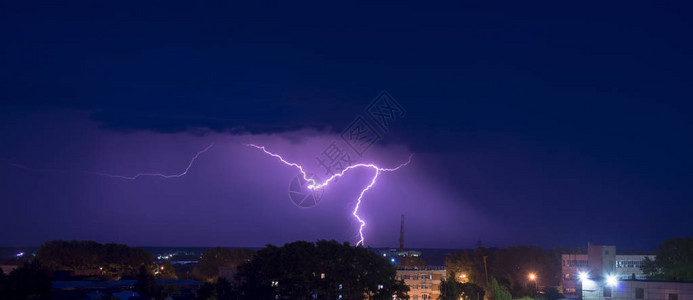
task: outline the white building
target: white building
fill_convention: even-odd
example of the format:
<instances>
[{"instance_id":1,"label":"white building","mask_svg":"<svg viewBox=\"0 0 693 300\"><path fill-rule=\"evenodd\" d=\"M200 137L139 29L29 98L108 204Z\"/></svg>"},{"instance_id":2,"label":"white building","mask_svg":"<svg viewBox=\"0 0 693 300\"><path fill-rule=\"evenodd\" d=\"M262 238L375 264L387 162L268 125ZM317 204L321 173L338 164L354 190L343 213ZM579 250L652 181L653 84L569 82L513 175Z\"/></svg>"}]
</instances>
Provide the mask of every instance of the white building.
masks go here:
<instances>
[{"instance_id":1,"label":"white building","mask_svg":"<svg viewBox=\"0 0 693 300\"><path fill-rule=\"evenodd\" d=\"M654 260L655 255L617 255L615 246L608 246L588 245L587 254L562 254L562 292L566 298L578 299L582 293L581 290L580 274L587 274L601 277L605 274L611 275L620 280L633 279L646 279L640 268L646 257Z\"/></svg>"},{"instance_id":2,"label":"white building","mask_svg":"<svg viewBox=\"0 0 693 300\"><path fill-rule=\"evenodd\" d=\"M428 266L424 267L415 267L397 268L396 280L403 280L406 285L409 286L410 290L408 294L411 300L426 300L437 299L440 295L440 288L441 280L445 279L446 273L444 266Z\"/></svg>"},{"instance_id":3,"label":"white building","mask_svg":"<svg viewBox=\"0 0 693 300\"><path fill-rule=\"evenodd\" d=\"M582 299L587 300L628 300L632 299L655 300L684 300L693 299L693 282L652 281L648 280L629 280L608 281L601 278L582 280Z\"/></svg>"}]
</instances>

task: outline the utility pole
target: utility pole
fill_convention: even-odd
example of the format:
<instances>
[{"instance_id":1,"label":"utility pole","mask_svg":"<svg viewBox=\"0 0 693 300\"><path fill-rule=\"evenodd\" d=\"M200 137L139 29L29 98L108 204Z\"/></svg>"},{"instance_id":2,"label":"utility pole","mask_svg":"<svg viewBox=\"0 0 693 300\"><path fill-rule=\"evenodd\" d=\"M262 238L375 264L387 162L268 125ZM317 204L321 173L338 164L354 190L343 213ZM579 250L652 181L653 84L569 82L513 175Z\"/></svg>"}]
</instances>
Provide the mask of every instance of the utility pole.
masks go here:
<instances>
[{"instance_id":1,"label":"utility pole","mask_svg":"<svg viewBox=\"0 0 693 300\"><path fill-rule=\"evenodd\" d=\"M400 251L404 251L404 214L403 215L402 213L401 218L400 236L399 241Z\"/></svg>"},{"instance_id":2,"label":"utility pole","mask_svg":"<svg viewBox=\"0 0 693 300\"><path fill-rule=\"evenodd\" d=\"M489 282L488 281L487 262L487 256L482 257L484 258L484 264L485 274L486 284L488 287Z\"/></svg>"}]
</instances>

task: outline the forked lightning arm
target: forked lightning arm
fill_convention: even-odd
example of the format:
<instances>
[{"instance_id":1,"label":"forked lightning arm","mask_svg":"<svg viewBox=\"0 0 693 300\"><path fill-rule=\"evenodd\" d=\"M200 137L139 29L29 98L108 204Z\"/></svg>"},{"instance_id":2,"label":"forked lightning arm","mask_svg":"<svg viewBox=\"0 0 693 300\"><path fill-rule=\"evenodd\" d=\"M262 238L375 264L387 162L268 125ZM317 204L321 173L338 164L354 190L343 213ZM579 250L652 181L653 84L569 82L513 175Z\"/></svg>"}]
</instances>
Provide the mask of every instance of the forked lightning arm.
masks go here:
<instances>
[{"instance_id":1,"label":"forked lightning arm","mask_svg":"<svg viewBox=\"0 0 693 300\"><path fill-rule=\"evenodd\" d=\"M79 172L88 174L92 175L123 179L134 180L140 177L159 177L168 179L171 178L179 178L185 176L192 167L197 158L201 155L209 150L214 144L211 144L194 155L185 169L180 173L167 175L162 173L139 173L132 176L119 175L100 172L88 171L65 170L55 169L38 169L32 168L19 164L11 162L5 159L8 165L19 168L29 171L36 172Z\"/></svg>"},{"instance_id":2,"label":"forked lightning arm","mask_svg":"<svg viewBox=\"0 0 693 300\"><path fill-rule=\"evenodd\" d=\"M363 163L352 165L333 175L322 182L316 182L313 178L309 178L301 165L289 162L284 159L280 155L267 151L265 147L252 144L245 145L256 148L261 150L265 153L278 159L283 163L289 166L295 167L299 170L305 181L309 183L308 188L312 190L323 188L335 179L344 175L348 171L357 168L371 168L374 172L373 177L368 185L362 189L359 195L354 209L352 215L357 219L360 224L359 231L359 240L356 244L356 246L364 244L363 229L367 223L358 215L359 208L364 195L369 189L375 185L377 179L381 172L390 172L395 171L407 165L411 162L411 155L407 161L393 168L382 168L374 164L363 164ZM132 176L127 176L100 172L86 171L81 172L93 175L130 180L134 180L140 177L148 177L177 178L185 176L191 168L198 157L209 150L213 145L213 143L194 155L187 166L181 173L168 175L161 173L139 173ZM35 169L7 161L9 165L30 171L41 172L68 172L70 171L51 169Z\"/></svg>"},{"instance_id":3,"label":"forked lightning arm","mask_svg":"<svg viewBox=\"0 0 693 300\"><path fill-rule=\"evenodd\" d=\"M264 146L260 146L253 144L245 144L248 146L256 148L261 150L265 153L278 159L285 164L297 168L302 175L305 181L309 183L308 188L313 190L322 188L326 186L336 178L343 176L349 170L357 168L369 168L375 171L375 172L369 184L363 189L361 191L357 199L355 208L351 214L360 222L359 233L360 240L356 244L356 246L363 245L364 243L363 229L367 223L357 214L364 194L375 184L377 179L381 172L390 172L395 171L409 164L412 157L410 156L407 162L401 164L394 168L382 168L374 164L363 164L363 163L352 165L344 169L340 172L331 176L321 183L317 182L312 178L309 178L301 165L289 162L279 155L268 151Z\"/></svg>"},{"instance_id":4,"label":"forked lightning arm","mask_svg":"<svg viewBox=\"0 0 693 300\"><path fill-rule=\"evenodd\" d=\"M149 176L152 177L159 177L168 179L169 178L178 178L183 176L187 174L190 169L193 165L196 159L202 154L208 151L214 144L211 144L194 155L185 169L182 173L168 175L160 173L139 173L132 176L127 176L111 174L98 172L86 171L84 172L89 174L102 176L132 180L136 179L139 177Z\"/></svg>"}]
</instances>

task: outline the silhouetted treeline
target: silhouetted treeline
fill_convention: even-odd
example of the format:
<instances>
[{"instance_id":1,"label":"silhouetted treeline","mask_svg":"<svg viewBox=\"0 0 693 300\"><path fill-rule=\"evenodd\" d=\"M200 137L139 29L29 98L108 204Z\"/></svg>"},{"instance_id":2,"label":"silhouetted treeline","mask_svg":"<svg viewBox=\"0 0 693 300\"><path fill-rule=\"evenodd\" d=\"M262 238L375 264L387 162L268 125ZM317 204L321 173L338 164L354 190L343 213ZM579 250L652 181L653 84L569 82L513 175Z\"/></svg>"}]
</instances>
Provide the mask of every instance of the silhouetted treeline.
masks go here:
<instances>
[{"instance_id":1,"label":"silhouetted treeline","mask_svg":"<svg viewBox=\"0 0 693 300\"><path fill-rule=\"evenodd\" d=\"M688 281L693 281L693 238L685 238L677 237L665 241L659 245L658 249L654 251L655 259L651 260L647 257L641 269L650 279L665 280Z\"/></svg>"},{"instance_id":2,"label":"silhouetted treeline","mask_svg":"<svg viewBox=\"0 0 693 300\"><path fill-rule=\"evenodd\" d=\"M362 247L352 247L347 243L341 244L334 241L319 241L315 243L299 241L279 247L269 246L258 251L252 260L239 266L236 278L237 285L237 295L242 299L311 299L315 296L319 299L338 299L340 295L344 299L391 299L394 293L400 299L408 299L407 293L409 289L402 281L396 280L396 267L381 256L370 250Z\"/></svg>"},{"instance_id":3,"label":"silhouetted treeline","mask_svg":"<svg viewBox=\"0 0 693 300\"><path fill-rule=\"evenodd\" d=\"M23 300L27 299L40 300L46 300L50 299L51 291L52 287L48 270L42 267L37 261L33 261L22 266L14 270L8 274L4 274L0 268L0 299L7 300Z\"/></svg>"},{"instance_id":4,"label":"silhouetted treeline","mask_svg":"<svg viewBox=\"0 0 693 300\"><path fill-rule=\"evenodd\" d=\"M519 297L532 295L542 287L556 286L560 285L561 267L561 255L566 249L548 250L532 246L519 246L504 248L489 248L479 247L473 250L462 250L451 253L446 260L446 267L449 275L458 278L462 275L470 282L490 290L492 278L496 280L499 287L505 287L513 297ZM529 279L529 274L535 274L535 280Z\"/></svg>"},{"instance_id":5,"label":"silhouetted treeline","mask_svg":"<svg viewBox=\"0 0 693 300\"><path fill-rule=\"evenodd\" d=\"M214 280L218 276L220 267L236 267L250 260L254 256L255 251L245 248L238 248L233 250L223 247L216 247L208 249L202 254L196 267L194 268L193 273L194 278L203 281L207 281Z\"/></svg>"},{"instance_id":6,"label":"silhouetted treeline","mask_svg":"<svg viewBox=\"0 0 693 300\"><path fill-rule=\"evenodd\" d=\"M133 278L137 273L141 266L149 266L153 264L153 258L151 254L141 249L113 243L102 244L92 241L65 241L59 240L44 243L36 252L36 258L43 266L52 271L81 271L86 274L105 276L110 277L110 279L119 279L123 277L128 277Z\"/></svg>"}]
</instances>

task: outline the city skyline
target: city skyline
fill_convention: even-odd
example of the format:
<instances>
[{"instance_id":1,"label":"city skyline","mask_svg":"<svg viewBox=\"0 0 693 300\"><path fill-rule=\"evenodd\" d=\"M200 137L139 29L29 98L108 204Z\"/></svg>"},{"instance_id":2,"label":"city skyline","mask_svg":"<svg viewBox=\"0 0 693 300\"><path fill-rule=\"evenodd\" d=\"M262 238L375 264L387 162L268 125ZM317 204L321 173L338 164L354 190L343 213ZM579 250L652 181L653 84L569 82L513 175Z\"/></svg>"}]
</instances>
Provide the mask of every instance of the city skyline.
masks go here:
<instances>
[{"instance_id":1,"label":"city skyline","mask_svg":"<svg viewBox=\"0 0 693 300\"><path fill-rule=\"evenodd\" d=\"M486 246L536 245L545 248L584 246L588 242L628 249L653 250L662 241L677 236L691 236L693 145L690 133L692 42L684 37L693 27L683 4L630 3L627 7L612 3L595 6L563 3L489 5L465 3L377 5L315 4L309 7L220 3L202 6L173 2L164 7L149 3L100 5L81 1L65 4L7 3L0 14L0 35L5 45L0 66L0 142L0 246L37 246L49 240L91 240L141 246L250 246L279 245L298 240L358 241L358 226L352 213L357 197L373 176L366 170L355 170L314 196L300 194L293 181L299 173L244 145L251 143L266 146L323 179L351 162L395 167L414 155L408 167L383 175L366 195L360 211L368 221L366 246L393 247L399 244L400 215L405 214L407 248L475 248L479 240ZM371 135L354 143L352 133L364 129Z\"/></svg>"}]
</instances>

